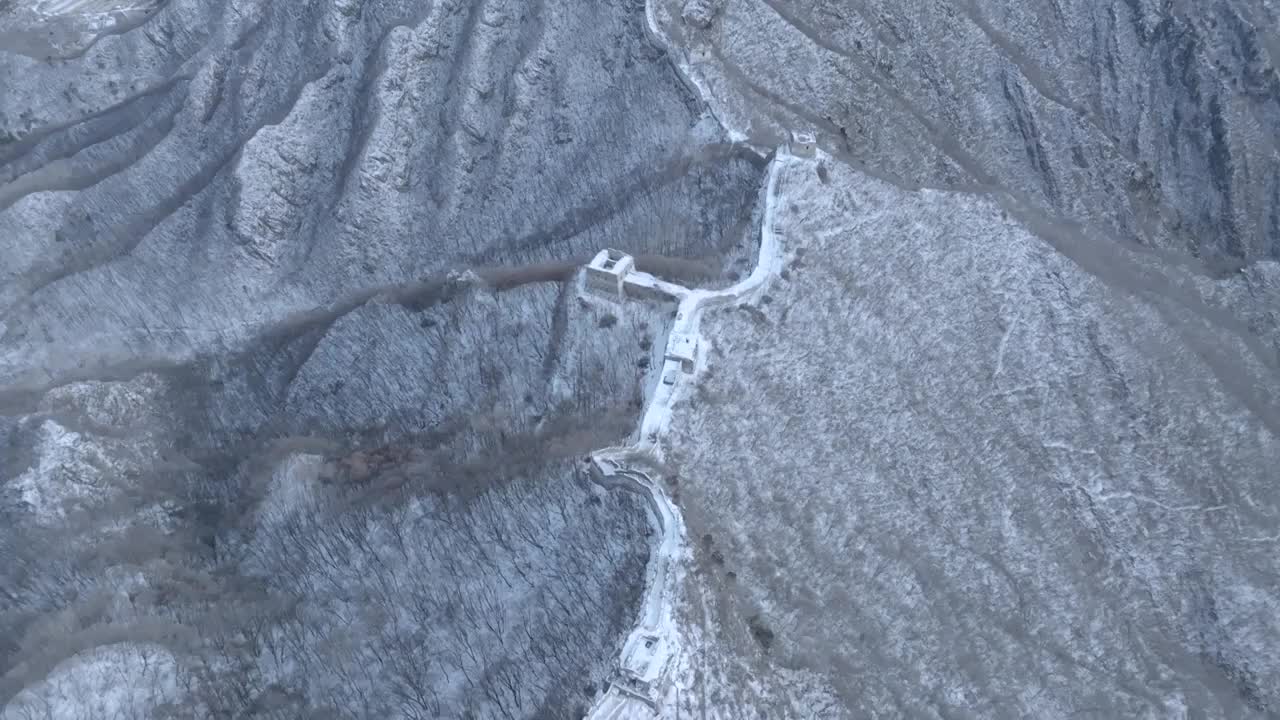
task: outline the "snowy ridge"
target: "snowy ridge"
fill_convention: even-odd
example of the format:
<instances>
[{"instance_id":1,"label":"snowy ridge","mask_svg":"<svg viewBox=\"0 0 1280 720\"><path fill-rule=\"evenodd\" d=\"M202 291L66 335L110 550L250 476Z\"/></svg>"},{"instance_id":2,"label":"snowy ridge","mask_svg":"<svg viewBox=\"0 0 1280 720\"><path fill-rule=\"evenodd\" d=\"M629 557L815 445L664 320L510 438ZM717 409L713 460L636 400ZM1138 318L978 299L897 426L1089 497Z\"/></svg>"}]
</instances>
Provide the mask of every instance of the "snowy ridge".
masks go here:
<instances>
[{"instance_id":1,"label":"snowy ridge","mask_svg":"<svg viewBox=\"0 0 1280 720\"><path fill-rule=\"evenodd\" d=\"M658 382L647 402L636 444L593 452L590 462L598 483L638 492L647 498L660 537L646 572L644 598L637 623L624 645L617 676L586 717L590 720L667 716L666 709L676 703L670 692L675 689L669 674L682 650L675 606L680 578L679 564L689 553L682 515L660 483L640 468L660 465L664 455L662 440L669 427L674 403L688 391L704 364L707 344L698 327L706 309L758 301L769 281L779 273L783 260L781 247L774 229L774 210L778 200L780 174L787 165L802 161L780 150L770 164L758 261L750 276L723 290L672 288L681 299L668 339L668 352L679 337L697 338L697 359L695 373L674 372L674 383Z\"/></svg>"},{"instance_id":2,"label":"snowy ridge","mask_svg":"<svg viewBox=\"0 0 1280 720\"><path fill-rule=\"evenodd\" d=\"M692 57L663 30L657 14L657 4L651 0L645 3L645 27L653 41L667 50L678 75L695 95L699 96L705 104L707 114L712 117L734 143L746 143L749 137L740 130L741 122L724 122L712 101L713 95L710 85L704 75L694 71L695 63L705 61L705 57Z\"/></svg>"}]
</instances>

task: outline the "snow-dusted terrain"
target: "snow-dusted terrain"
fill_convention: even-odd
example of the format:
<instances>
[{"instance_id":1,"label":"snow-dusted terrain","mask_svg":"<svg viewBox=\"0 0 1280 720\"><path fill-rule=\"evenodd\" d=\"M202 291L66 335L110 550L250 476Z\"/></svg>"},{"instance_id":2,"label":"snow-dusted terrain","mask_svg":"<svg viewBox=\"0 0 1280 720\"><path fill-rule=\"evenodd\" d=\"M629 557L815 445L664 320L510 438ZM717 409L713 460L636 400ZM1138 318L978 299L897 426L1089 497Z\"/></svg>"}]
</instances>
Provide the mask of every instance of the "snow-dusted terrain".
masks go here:
<instances>
[{"instance_id":1,"label":"snow-dusted terrain","mask_svg":"<svg viewBox=\"0 0 1280 720\"><path fill-rule=\"evenodd\" d=\"M646 32L643 3L349 1L172 0L165 2L0 2L0 357L0 703L25 712L71 688L94 688L94 648L164 647L173 655L178 699L169 707L162 692L139 696L127 713L251 717L581 716L598 695L640 598L648 544L643 502L595 487L576 458L622 440L639 419L646 369L667 320L647 308L605 313L577 304L567 280L583 254L615 244L665 268L714 275L745 233L764 163L746 149L731 147Z\"/></svg>"},{"instance_id":2,"label":"snow-dusted terrain","mask_svg":"<svg viewBox=\"0 0 1280 720\"><path fill-rule=\"evenodd\" d=\"M63 661L43 680L18 694L0 715L5 720L36 720L42 718L56 718L60 720L111 720L154 716L158 708L179 699L174 658L165 647L122 643L117 645L102 645Z\"/></svg>"},{"instance_id":3,"label":"snow-dusted terrain","mask_svg":"<svg viewBox=\"0 0 1280 720\"><path fill-rule=\"evenodd\" d=\"M1280 711L1279 501L1270 470L1280 461L1280 12L1270 0L1195 3L1139 0L646 0L297 0L0 0L0 706L3 718L417 718L1270 717ZM634 255L633 289L672 301L608 301L580 290L574 272L602 247ZM816 134L817 156L786 150L792 130Z\"/></svg>"},{"instance_id":4,"label":"snow-dusted terrain","mask_svg":"<svg viewBox=\"0 0 1280 720\"><path fill-rule=\"evenodd\" d=\"M1209 2L1126 0L948 0L926 3L879 0L651 0L650 17L729 132L769 148L791 128L816 131L823 147L841 161L908 186L999 189L1015 193L1039 212L1087 229L1074 240L1091 245L1135 244L1195 255L1212 269L1234 269L1243 260L1280 257L1280 170L1276 161L1280 128L1280 7L1268 0Z\"/></svg>"},{"instance_id":5,"label":"snow-dusted terrain","mask_svg":"<svg viewBox=\"0 0 1280 720\"><path fill-rule=\"evenodd\" d=\"M690 608L701 613L711 665L719 664L730 699L707 704L726 717L754 717L796 707L798 686L782 668L814 672L840 701L821 716L948 717L958 713L1005 717L1265 717L1280 704L1276 532L1280 519L1271 470L1280 460L1280 437L1255 402L1275 388L1273 370L1237 326L1213 324L1164 298L1112 288L1059 254L986 198L934 191L906 191L825 158L825 180L809 167L784 174L778 229L789 262L761 311L723 310L702 322L713 349L707 375L672 417L670 462L680 476L681 501L691 537L704 536L702 586L693 588ZM1219 295L1240 284L1253 287L1258 308L1276 308L1277 264L1265 262L1220 283ZM760 664L743 666L735 628L754 618ZM1202 282L1179 268L1163 268L1168 283Z\"/></svg>"},{"instance_id":6,"label":"snow-dusted terrain","mask_svg":"<svg viewBox=\"0 0 1280 720\"><path fill-rule=\"evenodd\" d=\"M685 573L689 557L686 533L681 513L655 476L665 461L664 440L671 421L673 405L688 393L706 356L706 343L700 332L700 322L705 310L757 301L782 267L781 249L773 228L778 178L788 164L797 161L782 147L783 154L771 162L766 185L762 226L756 265L748 277L722 290L692 289L658 281L642 273L627 282L659 287L679 302L667 338L667 357L680 353L679 345L692 344L694 367L684 369L678 361L668 359L660 371L660 381L652 384L633 445L596 451L590 461L600 483L636 491L648 500L651 517L660 536L651 553L639 616L621 651L618 676L587 717L593 720L678 714L680 690L686 689L682 678L672 677L679 668L684 650L677 605L681 591L680 577Z\"/></svg>"}]
</instances>

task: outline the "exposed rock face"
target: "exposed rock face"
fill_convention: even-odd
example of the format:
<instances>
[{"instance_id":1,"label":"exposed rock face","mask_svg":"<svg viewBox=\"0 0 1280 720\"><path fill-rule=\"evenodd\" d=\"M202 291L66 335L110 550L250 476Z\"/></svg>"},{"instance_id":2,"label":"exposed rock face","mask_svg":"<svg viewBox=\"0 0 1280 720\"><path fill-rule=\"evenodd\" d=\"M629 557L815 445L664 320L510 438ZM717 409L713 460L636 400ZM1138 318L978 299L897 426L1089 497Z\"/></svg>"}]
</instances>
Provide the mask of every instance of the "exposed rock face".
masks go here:
<instances>
[{"instance_id":1,"label":"exposed rock face","mask_svg":"<svg viewBox=\"0 0 1280 720\"><path fill-rule=\"evenodd\" d=\"M1072 0L1065 2L943 2L750 0L731 3L711 31L697 31L681 22L682 0L656 0L657 14L667 35L688 53L696 74L707 79L718 114L732 126L771 146L789 124L817 130L826 149L846 155L861 166L923 185L992 186L1021 194L1054 215L1084 224L1113 243L1135 243L1196 254L1220 266L1280 255L1280 164L1276 162L1280 132L1280 9L1262 0L1235 2L1173 2Z\"/></svg>"}]
</instances>

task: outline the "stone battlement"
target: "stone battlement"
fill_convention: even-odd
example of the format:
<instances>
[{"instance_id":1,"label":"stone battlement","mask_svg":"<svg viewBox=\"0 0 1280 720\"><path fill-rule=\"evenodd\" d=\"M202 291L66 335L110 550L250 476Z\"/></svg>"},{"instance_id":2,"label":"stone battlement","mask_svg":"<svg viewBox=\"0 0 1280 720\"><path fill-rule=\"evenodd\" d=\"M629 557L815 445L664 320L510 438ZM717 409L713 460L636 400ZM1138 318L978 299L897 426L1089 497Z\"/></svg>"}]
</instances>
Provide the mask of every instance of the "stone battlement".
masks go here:
<instances>
[{"instance_id":1,"label":"stone battlement","mask_svg":"<svg viewBox=\"0 0 1280 720\"><path fill-rule=\"evenodd\" d=\"M788 150L793 156L803 158L813 158L816 154L816 140L815 136L809 133L801 132L792 132L790 141L788 144Z\"/></svg>"},{"instance_id":2,"label":"stone battlement","mask_svg":"<svg viewBox=\"0 0 1280 720\"><path fill-rule=\"evenodd\" d=\"M634 268L634 259L630 255L614 249L603 249L595 256L585 269L585 281L587 290L622 300L625 296L624 283L627 276Z\"/></svg>"},{"instance_id":3,"label":"stone battlement","mask_svg":"<svg viewBox=\"0 0 1280 720\"><path fill-rule=\"evenodd\" d=\"M584 269L584 291L619 302L629 298L667 302L678 299L680 289L647 273L635 270L634 257L616 249L606 249L600 251Z\"/></svg>"}]
</instances>

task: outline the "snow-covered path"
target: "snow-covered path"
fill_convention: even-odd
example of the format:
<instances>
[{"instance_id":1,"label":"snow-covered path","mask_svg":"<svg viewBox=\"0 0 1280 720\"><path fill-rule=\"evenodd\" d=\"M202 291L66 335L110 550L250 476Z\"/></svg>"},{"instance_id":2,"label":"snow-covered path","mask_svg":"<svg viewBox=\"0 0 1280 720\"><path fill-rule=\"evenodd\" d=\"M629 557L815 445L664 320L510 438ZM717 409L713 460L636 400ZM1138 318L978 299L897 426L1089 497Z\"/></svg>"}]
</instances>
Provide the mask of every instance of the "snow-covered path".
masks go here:
<instances>
[{"instance_id":1,"label":"snow-covered path","mask_svg":"<svg viewBox=\"0 0 1280 720\"><path fill-rule=\"evenodd\" d=\"M682 648L675 614L678 585L678 564L688 551L682 515L662 486L641 468L658 466L663 458L662 440L669 427L674 404L689 388L704 364L707 348L707 340L700 335L700 321L706 309L759 300L770 280L778 275L783 263L783 252L774 229L774 210L778 202L779 180L783 169L793 162L805 162L780 149L770 164L758 261L750 276L723 290L692 289L672 285L672 295L681 298L668 339L668 352L679 338L696 338L697 354L694 373L674 372L674 383L657 382L640 423L639 439L634 445L597 451L591 458L598 482L642 493L647 499L661 538L653 552L647 569L644 595L637 623L623 647L618 676L586 717L590 720L613 718L651 718L661 713L669 683L667 676Z\"/></svg>"}]
</instances>

